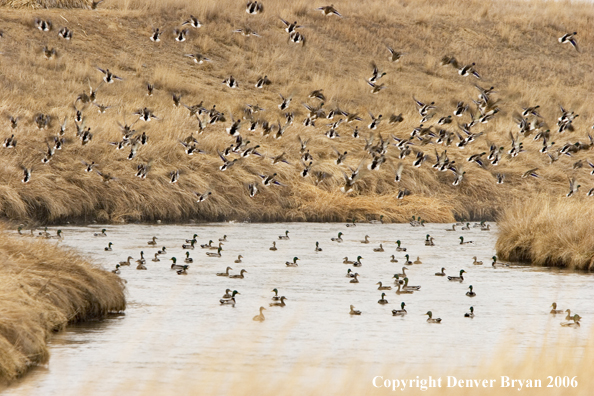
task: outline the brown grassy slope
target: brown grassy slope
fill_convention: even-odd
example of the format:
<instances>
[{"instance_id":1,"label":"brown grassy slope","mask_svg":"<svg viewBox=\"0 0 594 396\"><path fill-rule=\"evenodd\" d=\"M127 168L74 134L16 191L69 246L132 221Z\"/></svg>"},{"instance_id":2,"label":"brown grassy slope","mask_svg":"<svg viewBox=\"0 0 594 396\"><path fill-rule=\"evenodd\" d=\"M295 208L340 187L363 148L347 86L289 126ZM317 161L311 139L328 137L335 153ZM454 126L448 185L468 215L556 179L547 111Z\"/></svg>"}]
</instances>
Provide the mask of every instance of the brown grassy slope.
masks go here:
<instances>
[{"instance_id":1,"label":"brown grassy slope","mask_svg":"<svg viewBox=\"0 0 594 396\"><path fill-rule=\"evenodd\" d=\"M550 165L547 156L537 152L542 143L524 138L525 153L514 159L505 156L499 166L483 169L464 160L470 155L486 151L491 143L510 149L509 130L517 131L511 113L536 104L550 126L555 147L574 141L588 142L586 133L593 117L590 107L594 77L591 71L594 10L591 5L547 2L458 2L335 2L344 18L326 18L308 1L267 1L264 15L246 15L243 5L230 0L201 2L120 0L103 3L98 10L3 10L0 22L5 33L0 45L0 84L0 113L22 117L16 130L17 148L0 150L0 213L9 218L56 222L72 219L111 221L166 219L338 220L376 218L382 214L387 221L403 221L418 214L430 221L451 221L454 217L492 218L511 199L539 192L560 196L568 189L567 177L575 177L588 189L593 183L585 168L572 169L574 162L588 158L585 150ZM306 95L314 89L324 89L327 110L336 107L361 114L365 120L358 125L363 137L369 137L367 112L384 115L384 121L373 135L407 137L420 121L411 97L438 104L437 114L427 125L452 112L458 99L468 102L477 95L474 82L486 87L495 86L501 112L490 123L477 125L472 132L486 132L467 148L448 147L448 156L467 171L461 186L452 186L453 174L432 171L437 145L416 146L406 159L402 182L394 183L394 171L400 163L396 147L389 147L386 162L378 171L363 171L351 194L340 193L347 167L334 165L334 148L349 152L346 163L355 168L362 161L371 162L364 150L365 140L351 138L352 125L338 127L339 139L325 138L326 120L319 119L314 129L300 125L306 113L302 103L317 103ZM250 156L223 173L217 169L222 163L216 154L234 141L225 131L231 121L207 127L203 135L195 135L206 155L187 156L178 141L196 130L197 122L185 108L173 108L170 94L174 92L183 94L182 101L190 106L199 102L239 118L246 104L257 104L266 109L260 116L273 123L284 117L277 107L280 93L294 98L289 110L296 112L295 123L280 140L261 136L260 130L249 132L244 121L240 134L268 156L286 152L290 164L271 165L270 159ZM92 84L96 88L102 77L95 67L108 68L126 80L99 88L97 103L114 106L101 115L93 105L85 109L86 126L92 127L93 141L84 147L75 136L72 102ZM118 152L109 143L122 139L116 121L132 123L132 112L147 106L162 120L134 125L151 138L132 161L125 160L130 148ZM300 178L298 135L310 140L308 147L315 158L312 171L323 171L331 175L317 186L310 177ZM47 139L56 135L65 116L69 117L65 147L46 165L41 163ZM458 75L453 68L440 66L439 59L448 53L463 63L475 62L484 81ZM575 132L558 135L554 128L560 104L580 115L575 121ZM191 29L187 42L173 42L171 31L193 14L205 24L198 30ZM305 47L289 43L279 18L298 21L307 40ZM261 180L258 175L275 173L286 187L259 187L260 193L250 200L245 184ZM369 77L371 60L388 73L382 80L388 88L373 96L364 79ZM80 160L95 161L101 171L117 178L105 184L96 173L84 173ZM577 30L581 53L556 41L563 33ZM36 113L48 113L55 119L47 130L38 130L32 121ZM34 17L52 19L55 30L46 34L32 27ZM406 53L400 63L388 63L386 44ZM197 66L183 54L201 52L213 62ZM71 43L58 39L56 30L65 25L75 32ZM133 176L139 163L151 163L151 169L145 181ZM431 156L419 170L411 166L418 149ZM268 75L274 84L259 91L253 85L260 75ZM263 37L246 38L231 31L248 26ZM402 112L406 121L396 126L387 125L385 117ZM45 60L40 51L45 44L59 53L56 60ZM522 173L538 166L541 179L520 179ZM220 83L231 74L240 81L235 91ZM154 26L165 31L159 44L148 39ZM21 166L34 168L31 182L23 185ZM196 204L194 192L213 191L207 202ZM180 182L172 185L168 181L171 170L181 170ZM148 81L157 87L153 97L145 96ZM506 174L506 184L495 185L496 173ZM4 138L12 134L7 120L1 124ZM395 200L399 189L413 193L402 200ZM453 122L469 122L468 115Z\"/></svg>"},{"instance_id":2,"label":"brown grassy slope","mask_svg":"<svg viewBox=\"0 0 594 396\"><path fill-rule=\"evenodd\" d=\"M569 267L573 269L594 270L594 228L592 224L594 217L594 207L589 203L560 198L542 196L538 196L527 200L518 202L505 209L498 220L499 234L496 246L497 255L503 260L528 262L537 265Z\"/></svg>"},{"instance_id":3,"label":"brown grassy slope","mask_svg":"<svg viewBox=\"0 0 594 396\"><path fill-rule=\"evenodd\" d=\"M46 362L49 357L49 353L46 343L51 333L60 330L68 323L100 318L109 312L125 310L124 286L118 276L93 266L83 258L73 252L62 248L51 242L28 238L18 238L2 232L0 240L0 380L9 381L22 374L32 365Z\"/></svg>"}]
</instances>

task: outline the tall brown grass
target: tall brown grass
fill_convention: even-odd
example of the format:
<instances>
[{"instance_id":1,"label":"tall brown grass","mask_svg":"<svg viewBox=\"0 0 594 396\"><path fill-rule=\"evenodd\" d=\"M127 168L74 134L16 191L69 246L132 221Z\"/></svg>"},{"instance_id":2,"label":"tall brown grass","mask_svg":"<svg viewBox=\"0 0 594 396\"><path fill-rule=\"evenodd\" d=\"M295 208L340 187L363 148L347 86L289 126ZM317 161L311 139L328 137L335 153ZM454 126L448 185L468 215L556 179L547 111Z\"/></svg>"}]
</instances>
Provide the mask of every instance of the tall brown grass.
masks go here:
<instances>
[{"instance_id":1,"label":"tall brown grass","mask_svg":"<svg viewBox=\"0 0 594 396\"><path fill-rule=\"evenodd\" d=\"M61 330L69 323L102 318L109 313L123 311L126 306L123 283L118 276L92 265L84 258L70 250L60 247L54 242L25 237L19 238L0 230L0 381L10 381L24 373L33 365L46 362L49 357L47 342L53 332Z\"/></svg>"},{"instance_id":2,"label":"tall brown grass","mask_svg":"<svg viewBox=\"0 0 594 396\"><path fill-rule=\"evenodd\" d=\"M589 200L576 200L539 195L525 200L515 202L506 208L498 220L499 232L496 248L497 254L503 260L528 262L537 265L566 267L574 269L589 270L594 270L594 227L592 223L594 216L594 208Z\"/></svg>"},{"instance_id":3,"label":"tall brown grass","mask_svg":"<svg viewBox=\"0 0 594 396\"><path fill-rule=\"evenodd\" d=\"M51 222L73 221L194 220L250 219L254 221L376 219L383 214L386 221L402 221L418 214L429 221L453 221L455 217L493 219L510 200L541 192L555 196L565 194L570 176L588 188L593 183L584 168L572 169L575 161L588 159L587 150L549 164L548 157L538 152L542 143L524 138L525 153L514 159L504 155L500 165L481 168L465 161L472 154L486 151L491 143L510 149L509 131L517 129L511 118L512 112L535 104L553 129L561 105L578 113L575 132L552 133L556 148L567 142L588 142L586 134L592 115L594 75L589 72L594 59L591 44L594 34L589 27L594 11L591 4L538 1L473 1L416 2L390 1L334 2L344 18L326 18L309 2L268 0L263 15L246 15L243 3L228 0L199 2L115 0L102 3L97 11L52 9L36 10L3 8L0 21L5 34L0 45L2 67L0 99L1 114L21 117L16 133L17 149L2 149L0 183L0 215L12 219ZM300 125L306 113L302 103L316 103L306 95L314 89L324 89L326 106L360 113L365 120L358 125L363 137L370 137L368 111L385 116L374 138L407 137L420 121L411 96L439 105L435 119L452 113L457 100L468 102L478 94L472 83L495 87L502 111L488 124L475 127L475 132L486 132L467 148L447 147L449 157L467 171L460 186L452 186L453 174L433 171L435 145L413 146L431 157L420 169L412 167L413 154L406 159L401 183L394 182L394 173L401 161L395 147L389 147L386 162L379 171L363 171L351 194L340 193L347 167L334 165L334 149L349 152L346 163L355 168L363 160L369 164L362 139L351 138L352 126L339 126L340 139L330 140L324 136L326 120L319 120L315 129ZM279 141L248 130L245 121L240 133L251 145L260 144L260 153L270 156L285 152L290 164L272 165L269 158L243 158L225 173L217 169L222 163L216 154L234 141L225 131L231 121L207 127L203 135L195 135L206 154L187 156L178 141L196 131L197 123L185 108L172 107L171 93L179 93L187 105L203 102L239 119L246 104L257 104L266 109L258 116L274 123L284 115L277 109L279 94L294 96L290 110L296 113L295 123ZM99 88L97 103L115 106L101 115L93 105L82 111L95 137L84 147L75 136L72 105L78 95L99 84L101 76L96 67L108 68L126 80ZM107 143L122 139L116 121L132 123L134 111L148 106L162 120L134 125L151 138L132 161L126 159L129 149L118 151ZM297 136L308 140L314 160L312 171L326 172L329 176L316 186L311 176L301 179ZM438 64L443 55L453 55L463 63L475 62L484 80L472 80ZM64 117L70 118L64 146L47 165L41 163L47 140L55 136ZM190 32L186 43L173 42L172 30L193 14L205 25ZM372 95L364 79L370 76L372 60L388 73L382 80L388 87L378 95ZM289 43L279 18L298 21L307 40L305 47ZM117 178L105 184L97 173L86 174L80 160L97 162L99 170ZM581 53L557 42L558 36L577 30ZM37 130L32 120L37 113L50 114L54 119L48 130ZM258 175L275 173L286 187L263 187ZM32 26L35 17L52 19L55 31L43 33ZM398 64L388 63L386 44L406 53ZM201 52L213 62L197 66L183 54ZM64 25L75 31L71 43L58 38L56 30ZM152 164L146 180L133 176L139 163ZM266 74L274 83L260 91L254 87L257 77ZM247 26L263 36L245 38L231 31ZM47 60L40 54L44 45L57 49L58 59ZM233 91L220 83L232 73L241 85ZM385 120L391 114L403 113L404 122L390 127ZM154 26L164 31L160 44L147 39ZM539 167L540 179L519 178L527 169ZM23 185L21 166L34 168L31 181ZM257 183L261 192L251 199L247 193L246 184ZM211 198L198 205L194 192L201 193L212 190ZM179 183L169 184L169 174L180 169ZM497 172L507 175L503 186L494 183ZM146 83L155 83L155 95L147 97ZM13 134L6 120L1 138ZM395 199L401 189L412 193L401 200Z\"/></svg>"}]
</instances>

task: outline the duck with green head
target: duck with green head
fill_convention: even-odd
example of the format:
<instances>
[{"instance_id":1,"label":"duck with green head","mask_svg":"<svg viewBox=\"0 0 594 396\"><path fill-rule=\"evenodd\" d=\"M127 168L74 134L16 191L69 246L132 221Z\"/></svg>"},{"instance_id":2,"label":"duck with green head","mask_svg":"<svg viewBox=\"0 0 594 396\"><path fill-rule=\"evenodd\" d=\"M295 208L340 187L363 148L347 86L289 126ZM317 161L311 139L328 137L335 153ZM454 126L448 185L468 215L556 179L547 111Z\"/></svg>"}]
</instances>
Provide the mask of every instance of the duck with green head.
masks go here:
<instances>
[{"instance_id":1,"label":"duck with green head","mask_svg":"<svg viewBox=\"0 0 594 396\"><path fill-rule=\"evenodd\" d=\"M189 244L182 244L182 249L189 250L193 250L195 247L196 239L192 239L194 240L190 240Z\"/></svg>"},{"instance_id":2,"label":"duck with green head","mask_svg":"<svg viewBox=\"0 0 594 396\"><path fill-rule=\"evenodd\" d=\"M322 250L323 249L319 247L319 242L316 241L315 252L321 252Z\"/></svg>"},{"instance_id":3,"label":"duck with green head","mask_svg":"<svg viewBox=\"0 0 594 396\"><path fill-rule=\"evenodd\" d=\"M94 236L97 237L105 237L107 236L106 231L106 229L102 229L100 233L94 233Z\"/></svg>"},{"instance_id":4,"label":"duck with green head","mask_svg":"<svg viewBox=\"0 0 594 396\"><path fill-rule=\"evenodd\" d=\"M109 242L107 247L104 248L105 251L112 251L112 247L113 243L111 242Z\"/></svg>"},{"instance_id":5,"label":"duck with green head","mask_svg":"<svg viewBox=\"0 0 594 396\"><path fill-rule=\"evenodd\" d=\"M190 252L186 251L185 255L186 255L184 262L187 263L193 263L193 259L190 256Z\"/></svg>"},{"instance_id":6,"label":"duck with green head","mask_svg":"<svg viewBox=\"0 0 594 396\"><path fill-rule=\"evenodd\" d=\"M412 265L414 263L408 258L410 258L408 254L405 255L406 260L405 260L404 264L408 265Z\"/></svg>"},{"instance_id":7,"label":"duck with green head","mask_svg":"<svg viewBox=\"0 0 594 396\"><path fill-rule=\"evenodd\" d=\"M474 318L474 309L471 305L470 310L470 312L464 314L464 317Z\"/></svg>"},{"instance_id":8,"label":"duck with green head","mask_svg":"<svg viewBox=\"0 0 594 396\"><path fill-rule=\"evenodd\" d=\"M416 291L420 290L421 286L412 286L408 285L409 280L408 277L405 277L403 281L404 281L404 285L402 287L403 290L411 290Z\"/></svg>"},{"instance_id":9,"label":"duck with green head","mask_svg":"<svg viewBox=\"0 0 594 396\"><path fill-rule=\"evenodd\" d=\"M116 274L120 274L120 265L118 264L116 264L116 266L114 270L112 270L112 273Z\"/></svg>"},{"instance_id":10,"label":"duck with green head","mask_svg":"<svg viewBox=\"0 0 594 396\"><path fill-rule=\"evenodd\" d=\"M272 298L273 301L279 301L280 299L280 297L278 295L278 290L279 289L275 288L271 291L275 293L275 294Z\"/></svg>"},{"instance_id":11,"label":"duck with green head","mask_svg":"<svg viewBox=\"0 0 594 396\"><path fill-rule=\"evenodd\" d=\"M464 241L464 237L462 236L459 237L460 241L460 245L469 244L475 243L472 241Z\"/></svg>"},{"instance_id":12,"label":"duck with green head","mask_svg":"<svg viewBox=\"0 0 594 396\"><path fill-rule=\"evenodd\" d=\"M381 294L381 298L382 299L378 300L378 303L382 305L387 304L388 304L388 300L386 298L385 300L385 295L387 294L383 293Z\"/></svg>"},{"instance_id":13,"label":"duck with green head","mask_svg":"<svg viewBox=\"0 0 594 396\"><path fill-rule=\"evenodd\" d=\"M331 238L331 241L338 242L343 242L342 235L344 234L341 232L339 232L337 237L335 237Z\"/></svg>"},{"instance_id":14,"label":"duck with green head","mask_svg":"<svg viewBox=\"0 0 594 396\"><path fill-rule=\"evenodd\" d=\"M289 240L289 232L287 229L284 236L279 236L278 239L281 240Z\"/></svg>"},{"instance_id":15,"label":"duck with green head","mask_svg":"<svg viewBox=\"0 0 594 396\"><path fill-rule=\"evenodd\" d=\"M463 269L460 270L460 275L458 276L449 276L447 277L449 281L456 281L461 282L464 280L463 273L465 273L467 272Z\"/></svg>"},{"instance_id":16,"label":"duck with green head","mask_svg":"<svg viewBox=\"0 0 594 396\"><path fill-rule=\"evenodd\" d=\"M401 241L399 240L396 241L397 246L396 251L403 251L403 252L407 251L407 248L405 248L401 247Z\"/></svg>"},{"instance_id":17,"label":"duck with green head","mask_svg":"<svg viewBox=\"0 0 594 396\"><path fill-rule=\"evenodd\" d=\"M298 257L294 257L292 262L288 261L285 263L287 267L296 267L298 266L297 262L299 259Z\"/></svg>"},{"instance_id":18,"label":"duck with green head","mask_svg":"<svg viewBox=\"0 0 594 396\"><path fill-rule=\"evenodd\" d=\"M470 291L466 292L466 296L473 297L477 296L476 295L476 294L473 290L473 286L471 285L469 286L469 290Z\"/></svg>"},{"instance_id":19,"label":"duck with green head","mask_svg":"<svg viewBox=\"0 0 594 396\"><path fill-rule=\"evenodd\" d=\"M406 304L403 302L401 302L401 309L396 309L392 310L393 317L394 316L405 316L407 313L405 306Z\"/></svg>"},{"instance_id":20,"label":"duck with green head","mask_svg":"<svg viewBox=\"0 0 594 396\"><path fill-rule=\"evenodd\" d=\"M362 265L362 261L361 263L362 256L357 256L357 259L353 264L354 267L361 267Z\"/></svg>"},{"instance_id":21,"label":"duck with green head","mask_svg":"<svg viewBox=\"0 0 594 396\"><path fill-rule=\"evenodd\" d=\"M216 254L215 252L206 252L206 255L210 257L215 257L219 258L223 255L221 255L222 247L219 247L218 246Z\"/></svg>"}]
</instances>

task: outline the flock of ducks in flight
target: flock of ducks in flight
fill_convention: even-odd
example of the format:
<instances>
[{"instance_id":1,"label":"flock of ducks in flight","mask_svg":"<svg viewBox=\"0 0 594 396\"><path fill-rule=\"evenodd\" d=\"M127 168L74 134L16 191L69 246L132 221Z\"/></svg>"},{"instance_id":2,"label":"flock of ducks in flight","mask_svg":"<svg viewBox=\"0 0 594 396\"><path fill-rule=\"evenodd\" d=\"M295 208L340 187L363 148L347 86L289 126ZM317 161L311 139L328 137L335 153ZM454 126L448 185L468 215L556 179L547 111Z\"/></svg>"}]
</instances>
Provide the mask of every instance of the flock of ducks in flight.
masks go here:
<instances>
[{"instance_id":1,"label":"flock of ducks in flight","mask_svg":"<svg viewBox=\"0 0 594 396\"><path fill-rule=\"evenodd\" d=\"M385 162L392 162L395 184L402 180L404 166L420 168L425 162L434 161L432 168L437 172L452 172L451 182L455 187L463 183L466 172L462 163L449 158L448 151L454 146L460 150L472 148L485 131L476 131L478 126L486 124L501 113L495 87L485 88L475 84L477 96L471 103L459 101L455 107L446 112L433 101L412 98L419 117L419 126L414 128L408 136L396 136L393 132L404 119L401 113L387 117L369 112L370 119L366 121L358 113L345 111L337 106L328 109L326 96L321 88L312 89L303 105L306 110L303 126L316 128L316 123L326 125L325 136L330 139L345 138L344 125L352 125L348 133L355 139L362 138L364 127L371 133L362 146L363 159L357 165L346 165L346 156L354 157L354 153L334 148L335 162L344 179L340 191L347 194L358 189L363 170L378 171ZM256 104L246 104L241 117L219 111L215 103L209 108L200 103L191 105L182 102L181 94L173 92L172 97L174 106L187 109L200 135L218 124L230 121L224 129L232 139L232 143L215 151L221 162L219 171L224 171L252 156L262 157L259 145L242 136L242 127L248 133L260 130L263 137L282 138L293 124L297 113L290 108L294 98L280 93L279 116L285 119L284 123L265 120L262 115L263 109ZM558 140L575 130L573 122L579 115L561 106L555 134L538 111L538 103L514 112L513 118L519 130L509 133L510 140L508 148L487 142L488 150L477 147L467 158L467 162L492 172L497 185L505 182L506 174L493 171L504 158L511 161L526 150L523 140L534 134L533 140L542 142L541 154L548 156L551 164L563 156L571 156L594 147L594 139L588 134L588 140L555 145L553 139ZM101 114L111 107L100 103L99 89L105 84L121 83L124 79L108 68L96 67L103 79L94 89L89 80L89 92L83 92L74 98L74 114L65 116L55 135L48 139L42 151L41 162L47 165L67 143L68 119L74 119L76 137L84 147L94 139L91 127L87 126L84 112L94 105ZM128 160L136 159L143 146L150 144L146 131L141 133L132 128L136 123L162 119L151 109L145 107L133 113L137 118L131 125L118 123L122 135L120 141L110 142L117 150L129 150ZM297 136L300 157L289 159L301 165L299 173L302 178L310 177L317 186L332 175L315 167L317 160L310 152L308 141ZM278 172L271 171L253 175L255 179L244 181L245 191L253 199L263 187L286 186L287 182L278 180ZM455 69L460 76L481 79L476 62L459 62L454 56L446 55L441 62L443 66ZM191 29L203 28L203 23L192 15L173 31L173 40L180 42L187 41ZM106 183L117 181L118 177L98 168L109 166L81 158L81 171L95 173ZM388 87L379 82L387 74L374 63L366 82L371 88L371 94L378 94ZM280 18L290 42L305 45L306 40L297 21L290 22ZM179 141L179 148L189 156L205 153L194 133ZM9 116L11 135L5 138L3 146L8 149L16 148L20 116ZM55 116L38 112L32 123L40 130L52 128ZM152 166L150 161L139 163L132 172L136 177L146 179ZM53 30L53 22L36 17L33 26L45 34ZM244 10L251 15L261 14L265 8L261 2L249 0ZM34 178L36 165L21 165L23 183L30 183ZM344 18L332 4L314 9L329 17ZM577 32L563 34L558 43L569 44L579 51L576 39ZM284 152L270 157L273 167L291 163ZM61 27L57 33L66 43L77 36L69 27ZM197 64L213 61L203 53L183 54ZM273 85L273 77L260 76L254 85L257 90ZM576 195L581 186L574 177L568 177L569 185L568 197ZM388 61L397 63L404 54L388 46ZM230 75L221 82L233 90L242 83ZM589 167L594 175L594 163L580 160L573 164L573 170ZM58 56L59 50L45 46L42 52L46 60ZM160 42L163 32L160 28L154 28L148 38L153 42ZM521 178L539 178L539 167L525 170ZM214 193L210 191L194 192L198 203L204 202ZM232 31L247 37L260 35L248 27ZM169 174L169 183L177 183L180 179L180 169L172 169ZM396 196L401 199L413 192L402 187ZM152 97L155 86L149 83L145 94ZM383 133L374 134L383 123L390 127ZM456 131L448 129L455 119L459 119ZM413 157L411 165L405 165L405 157ZM590 188L586 195L594 195L594 188ZM102 1L93 2L93 10Z\"/></svg>"},{"instance_id":2,"label":"flock of ducks in flight","mask_svg":"<svg viewBox=\"0 0 594 396\"><path fill-rule=\"evenodd\" d=\"M198 235L194 234L180 245L185 252L183 264L178 262L176 257L170 257L168 261L172 262L170 268L180 275L187 275L190 266L194 261L189 252L199 248L206 251L205 255L209 257L218 258L222 257L224 243L228 242L227 234L220 238L217 245L211 240L204 244L198 244ZM423 263L419 257L414 261L410 260L408 252L404 257L402 271L393 275L396 296L409 295L420 291L421 285L409 285L409 279L407 271ZM137 270L147 270L147 261L142 250L137 260L130 256L117 264L112 272L119 275L123 267L131 266L133 260L135 260ZM566 321L560 324L565 327L579 327L581 317L577 314L572 315L570 310L557 310L557 304L553 303L550 313L555 315L567 312ZM158 249L151 261L156 263L161 261L161 256L169 254L166 247L159 248L158 237L154 235L147 243L147 247ZM444 278L451 282L461 283L465 281L464 274L469 273L464 269L460 269L457 275L447 275L443 266L440 271L435 273L435 276ZM222 306L230 306L234 307L237 302L236 297L242 293L232 289L226 289L225 293L219 301ZM237 274L231 274L233 267L227 266L225 272L216 273L215 276L233 279L246 279L247 269L241 269ZM279 294L278 288L273 288L273 294L269 307L285 307L288 298ZM377 290L381 292L381 297L377 302L381 305L388 305L387 293L394 288L379 281ZM48 239L55 238L61 240L63 236L62 230L57 230L56 236L50 234L46 226L44 231L38 233L37 237ZM356 260L350 260L345 256L342 263L359 269L363 264L363 256L358 256ZM361 275L348 267L346 274L350 284L357 284ZM276 241L290 241L290 233L287 229L284 234L278 236L278 240L273 241L269 251L277 251ZM399 308L391 311L393 316L407 316L406 302L402 301ZM424 227L426 222L419 217L413 217L409 224L413 227ZM453 231L457 225L462 230L471 230L470 223L461 222L454 225L444 231ZM427 323L441 323L443 319L434 317L432 311L426 311ZM491 268L509 267L509 264L497 262L497 256L492 256ZM408 249L402 245L401 240L396 240L394 250L399 253L406 253ZM258 315L254 316L252 320L263 322L265 318L263 312L267 307L261 306ZM489 231L487 223L481 222L473 224L472 228L484 231ZM340 244L344 242L342 238L343 233L339 232L337 237L328 238L330 242ZM298 267L299 258L295 257L290 261L285 262L285 267ZM102 238L108 238L107 229L103 228L100 232L95 232L93 237ZM476 296L473 285L469 285L465 295L471 298ZM356 310L354 305L350 305L349 315L357 316L362 314L361 310ZM435 246L433 237L427 234L425 240L425 246ZM469 318L475 318L474 305L463 316ZM30 234L22 233L22 226L17 229L20 236L36 236L32 228ZM470 245L474 243L460 236L460 245ZM482 266L483 262L478 260L474 255L472 266ZM313 249L316 252L324 251L317 240ZM235 264L241 264L244 257L240 253L234 261ZM359 242L366 245L370 244L369 236L365 235L364 239ZM113 251L113 243L109 241L104 251ZM379 248L373 248L373 252L385 252L381 243ZM392 254L389 261L396 264L400 261ZM346 227L356 227L355 221L346 224ZM381 224L381 220L372 222Z\"/></svg>"}]
</instances>

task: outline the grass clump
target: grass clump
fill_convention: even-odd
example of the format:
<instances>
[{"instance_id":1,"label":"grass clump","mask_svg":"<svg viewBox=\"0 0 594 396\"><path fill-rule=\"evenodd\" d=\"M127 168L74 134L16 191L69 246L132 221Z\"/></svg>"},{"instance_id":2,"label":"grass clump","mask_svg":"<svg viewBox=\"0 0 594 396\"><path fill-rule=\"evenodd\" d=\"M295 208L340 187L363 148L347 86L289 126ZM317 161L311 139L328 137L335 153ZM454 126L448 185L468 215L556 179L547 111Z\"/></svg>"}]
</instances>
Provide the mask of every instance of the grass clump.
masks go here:
<instances>
[{"instance_id":1,"label":"grass clump","mask_svg":"<svg viewBox=\"0 0 594 396\"><path fill-rule=\"evenodd\" d=\"M94 266L81 256L50 241L45 241L38 238L16 237L0 231L0 380L8 382L23 374L33 365L46 362L49 357L47 342L52 332L61 330L69 323L102 318L109 313L123 311L126 305L123 282L118 276Z\"/></svg>"}]
</instances>

